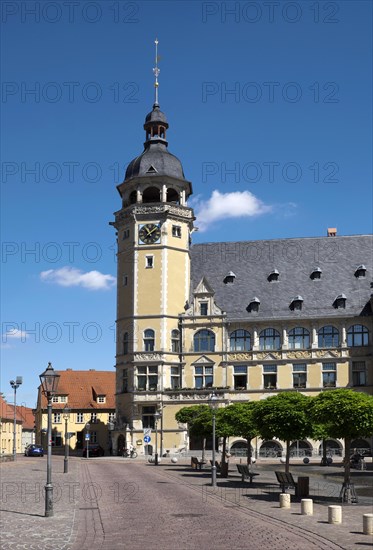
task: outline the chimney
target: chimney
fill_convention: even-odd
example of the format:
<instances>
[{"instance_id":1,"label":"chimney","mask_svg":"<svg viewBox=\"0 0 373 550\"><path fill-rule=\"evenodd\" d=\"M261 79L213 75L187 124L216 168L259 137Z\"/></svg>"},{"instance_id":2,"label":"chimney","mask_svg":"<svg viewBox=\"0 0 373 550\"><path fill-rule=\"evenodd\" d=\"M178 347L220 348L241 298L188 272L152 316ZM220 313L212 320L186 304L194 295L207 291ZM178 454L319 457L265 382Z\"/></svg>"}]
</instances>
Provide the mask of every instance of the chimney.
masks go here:
<instances>
[{"instance_id":1,"label":"chimney","mask_svg":"<svg viewBox=\"0 0 373 550\"><path fill-rule=\"evenodd\" d=\"M328 228L327 231L327 236L330 237L336 237L337 235L337 228Z\"/></svg>"}]
</instances>

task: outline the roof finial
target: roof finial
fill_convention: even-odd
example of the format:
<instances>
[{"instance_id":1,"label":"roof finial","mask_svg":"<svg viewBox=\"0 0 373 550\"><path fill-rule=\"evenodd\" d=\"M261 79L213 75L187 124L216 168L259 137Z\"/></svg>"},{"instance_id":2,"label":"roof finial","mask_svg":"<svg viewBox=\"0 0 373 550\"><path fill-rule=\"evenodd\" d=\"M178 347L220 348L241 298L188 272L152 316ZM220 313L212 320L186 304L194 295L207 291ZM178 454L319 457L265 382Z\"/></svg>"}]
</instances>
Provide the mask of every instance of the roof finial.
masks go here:
<instances>
[{"instance_id":1,"label":"roof finial","mask_svg":"<svg viewBox=\"0 0 373 550\"><path fill-rule=\"evenodd\" d=\"M155 81L154 85L155 89L155 106L158 106L158 86L159 88L158 78L160 71L158 67L158 40L156 37L155 42L155 68L153 68L153 72L155 76Z\"/></svg>"}]
</instances>

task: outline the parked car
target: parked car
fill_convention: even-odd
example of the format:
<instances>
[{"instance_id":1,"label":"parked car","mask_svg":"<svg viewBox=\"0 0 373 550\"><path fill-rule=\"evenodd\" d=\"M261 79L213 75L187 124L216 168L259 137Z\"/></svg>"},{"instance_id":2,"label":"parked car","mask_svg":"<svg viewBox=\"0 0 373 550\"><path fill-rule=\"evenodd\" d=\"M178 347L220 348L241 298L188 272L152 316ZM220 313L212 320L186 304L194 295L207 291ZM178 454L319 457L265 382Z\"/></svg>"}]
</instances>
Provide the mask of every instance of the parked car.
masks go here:
<instances>
[{"instance_id":1,"label":"parked car","mask_svg":"<svg viewBox=\"0 0 373 550\"><path fill-rule=\"evenodd\" d=\"M43 457L44 455L44 450L42 446L41 445L31 444L27 446L25 450L25 456L39 456Z\"/></svg>"},{"instance_id":2,"label":"parked car","mask_svg":"<svg viewBox=\"0 0 373 550\"><path fill-rule=\"evenodd\" d=\"M88 447L89 457L97 457L104 456L105 453L103 448L98 444L89 444ZM87 446L85 446L82 451L82 457L86 457L87 455Z\"/></svg>"}]
</instances>

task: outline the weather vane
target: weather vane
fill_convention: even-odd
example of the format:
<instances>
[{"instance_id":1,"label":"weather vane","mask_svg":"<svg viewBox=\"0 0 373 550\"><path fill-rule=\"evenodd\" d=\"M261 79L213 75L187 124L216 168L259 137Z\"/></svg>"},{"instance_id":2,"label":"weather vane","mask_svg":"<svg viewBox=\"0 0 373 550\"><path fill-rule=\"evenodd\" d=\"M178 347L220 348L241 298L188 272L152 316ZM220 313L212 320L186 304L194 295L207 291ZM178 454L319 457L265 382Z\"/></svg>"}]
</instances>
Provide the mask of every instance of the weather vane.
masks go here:
<instances>
[{"instance_id":1,"label":"weather vane","mask_svg":"<svg viewBox=\"0 0 373 550\"><path fill-rule=\"evenodd\" d=\"M160 73L160 69L158 67L158 40L156 37L155 42L155 67L153 68L153 72L155 76L155 81L154 85L155 89L155 104L158 105L158 89L159 85L158 81L158 77Z\"/></svg>"}]
</instances>

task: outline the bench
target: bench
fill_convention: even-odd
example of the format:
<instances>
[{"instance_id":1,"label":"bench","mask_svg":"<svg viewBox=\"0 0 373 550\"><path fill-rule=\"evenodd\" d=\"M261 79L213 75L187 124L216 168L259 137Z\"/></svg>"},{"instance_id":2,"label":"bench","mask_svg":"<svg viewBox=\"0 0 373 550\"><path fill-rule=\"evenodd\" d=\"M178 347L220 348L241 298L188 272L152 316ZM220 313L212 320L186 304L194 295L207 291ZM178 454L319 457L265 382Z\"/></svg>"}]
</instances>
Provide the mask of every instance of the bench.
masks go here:
<instances>
[{"instance_id":1,"label":"bench","mask_svg":"<svg viewBox=\"0 0 373 550\"><path fill-rule=\"evenodd\" d=\"M247 465L237 464L237 469L238 471L242 477L242 482L246 481L244 480L248 478L249 478L250 482L251 484L253 480L253 477L259 475L259 473L255 473L250 471L248 466Z\"/></svg>"},{"instance_id":2,"label":"bench","mask_svg":"<svg viewBox=\"0 0 373 550\"><path fill-rule=\"evenodd\" d=\"M200 460L196 457L191 457L191 465L192 469L197 469L201 470L204 465L205 465L205 461Z\"/></svg>"},{"instance_id":3,"label":"bench","mask_svg":"<svg viewBox=\"0 0 373 550\"><path fill-rule=\"evenodd\" d=\"M279 471L275 471L275 475L283 493L285 493L287 488L295 488L296 491L297 489L297 483L294 479L291 473L283 472Z\"/></svg>"}]
</instances>

